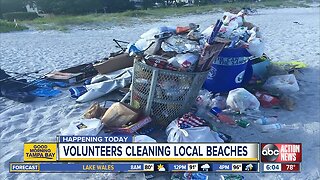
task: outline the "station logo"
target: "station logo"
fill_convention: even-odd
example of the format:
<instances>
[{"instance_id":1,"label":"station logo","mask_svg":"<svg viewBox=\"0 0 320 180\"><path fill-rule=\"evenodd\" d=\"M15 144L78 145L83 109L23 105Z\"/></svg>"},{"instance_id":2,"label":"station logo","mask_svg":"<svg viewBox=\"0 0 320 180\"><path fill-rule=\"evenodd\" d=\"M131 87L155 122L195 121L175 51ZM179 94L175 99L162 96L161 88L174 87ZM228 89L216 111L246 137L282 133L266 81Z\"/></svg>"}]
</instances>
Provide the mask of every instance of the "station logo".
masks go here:
<instances>
[{"instance_id":1,"label":"station logo","mask_svg":"<svg viewBox=\"0 0 320 180\"><path fill-rule=\"evenodd\" d=\"M262 149L261 155L262 155L261 157L265 158L267 161L272 162L273 162L278 158L279 154L279 149L273 144L269 144L265 145Z\"/></svg>"},{"instance_id":2,"label":"station logo","mask_svg":"<svg viewBox=\"0 0 320 180\"><path fill-rule=\"evenodd\" d=\"M300 143L291 143L271 144L266 144L262 143L261 146L261 161L264 162L301 162L302 158L302 144Z\"/></svg>"},{"instance_id":3,"label":"station logo","mask_svg":"<svg viewBox=\"0 0 320 180\"><path fill-rule=\"evenodd\" d=\"M24 161L47 161L56 161L57 159L57 144L55 143L25 143L24 146Z\"/></svg>"}]
</instances>

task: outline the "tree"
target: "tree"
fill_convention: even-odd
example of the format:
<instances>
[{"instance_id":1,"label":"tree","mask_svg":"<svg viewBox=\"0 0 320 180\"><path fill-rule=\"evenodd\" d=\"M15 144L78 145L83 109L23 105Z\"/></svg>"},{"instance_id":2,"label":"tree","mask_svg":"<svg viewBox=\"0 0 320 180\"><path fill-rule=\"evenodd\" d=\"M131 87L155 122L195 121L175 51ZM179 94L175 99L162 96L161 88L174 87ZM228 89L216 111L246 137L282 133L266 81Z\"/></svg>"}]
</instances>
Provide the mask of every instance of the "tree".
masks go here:
<instances>
[{"instance_id":1,"label":"tree","mask_svg":"<svg viewBox=\"0 0 320 180\"><path fill-rule=\"evenodd\" d=\"M1 0L0 3L0 11L1 17L3 13L14 12L26 12L26 8L25 5L24 0Z\"/></svg>"},{"instance_id":2,"label":"tree","mask_svg":"<svg viewBox=\"0 0 320 180\"><path fill-rule=\"evenodd\" d=\"M129 2L129 0L75 0L35 0L37 7L46 13L61 14L83 14L97 12L105 12L105 10L108 12L118 12L132 9L134 8L133 3Z\"/></svg>"},{"instance_id":3,"label":"tree","mask_svg":"<svg viewBox=\"0 0 320 180\"><path fill-rule=\"evenodd\" d=\"M121 12L127 10L133 10L134 8L134 3L129 1L130 0L103 0L104 2L104 6L107 7L107 11L110 12Z\"/></svg>"},{"instance_id":4,"label":"tree","mask_svg":"<svg viewBox=\"0 0 320 180\"><path fill-rule=\"evenodd\" d=\"M142 6L144 9L151 8L155 5L156 1L157 0L143 0L142 5Z\"/></svg>"}]
</instances>

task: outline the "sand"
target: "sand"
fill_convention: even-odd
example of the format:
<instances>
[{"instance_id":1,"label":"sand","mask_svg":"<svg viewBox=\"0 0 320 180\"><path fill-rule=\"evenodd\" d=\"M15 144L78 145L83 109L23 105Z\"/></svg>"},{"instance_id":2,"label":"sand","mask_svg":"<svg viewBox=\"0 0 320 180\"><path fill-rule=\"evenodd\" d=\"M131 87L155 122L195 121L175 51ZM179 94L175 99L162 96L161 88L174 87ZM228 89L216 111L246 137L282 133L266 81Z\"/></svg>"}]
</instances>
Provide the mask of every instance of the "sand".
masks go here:
<instances>
[{"instance_id":1,"label":"sand","mask_svg":"<svg viewBox=\"0 0 320 180\"><path fill-rule=\"evenodd\" d=\"M241 128L233 128L225 126L220 127L221 131L231 135L235 142L298 142L303 144L303 159L301 173L271 174L243 174L248 179L320 179L319 169L320 135L320 115L319 111L320 103L320 71L319 67L320 59L320 35L319 8L293 8L291 9L275 9L259 10L259 14L247 17L247 20L259 26L262 31L266 46L266 53L275 61L284 61L299 60L308 64L308 68L304 70L304 74L299 75L300 91L294 94L297 104L294 111L261 109L265 113L271 115L278 115L280 123L297 124L300 129L288 131L277 131L273 133L263 133L255 126L251 126L245 129ZM144 32L152 27L164 25L183 25L193 22L199 23L202 30L222 16L220 12L213 14L193 15L185 17L174 17L145 24L140 20L131 23L129 27L119 26L97 30L73 30L69 32L47 31L30 31L0 34L0 40L1 58L0 67L7 71L14 71L22 73L43 69L41 73L47 72L101 59L116 49L112 40L114 38L133 42ZM47 99L39 98L33 103L23 104L0 98L0 163L0 179L96 179L129 178L133 176L123 174L119 176L106 174L12 174L8 172L9 162L23 162L23 142L54 141L56 135L60 133L60 129L66 127L72 118L76 118L81 116L90 103L82 104L76 104L74 100L70 98L68 92L64 91L59 97ZM217 179L219 174L210 174L210 179ZM301 26L293 22L300 22Z\"/></svg>"}]
</instances>

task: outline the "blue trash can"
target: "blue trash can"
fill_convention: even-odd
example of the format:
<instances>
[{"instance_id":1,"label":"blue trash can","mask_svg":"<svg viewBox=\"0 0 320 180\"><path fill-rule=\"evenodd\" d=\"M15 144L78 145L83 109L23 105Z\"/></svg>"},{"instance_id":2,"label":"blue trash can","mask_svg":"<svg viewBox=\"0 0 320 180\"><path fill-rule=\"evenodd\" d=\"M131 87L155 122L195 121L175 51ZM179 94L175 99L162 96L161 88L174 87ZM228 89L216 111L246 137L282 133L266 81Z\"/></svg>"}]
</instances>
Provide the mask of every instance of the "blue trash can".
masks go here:
<instances>
[{"instance_id":1,"label":"blue trash can","mask_svg":"<svg viewBox=\"0 0 320 180\"><path fill-rule=\"evenodd\" d=\"M214 93L220 93L227 92L233 89L240 87L243 83L247 82L251 79L252 73L252 69L251 64L252 63L248 62L251 55L245 48L224 48L221 52L217 58L212 65L211 69L203 86L206 89ZM250 69L250 70L246 72L246 69Z\"/></svg>"}]
</instances>

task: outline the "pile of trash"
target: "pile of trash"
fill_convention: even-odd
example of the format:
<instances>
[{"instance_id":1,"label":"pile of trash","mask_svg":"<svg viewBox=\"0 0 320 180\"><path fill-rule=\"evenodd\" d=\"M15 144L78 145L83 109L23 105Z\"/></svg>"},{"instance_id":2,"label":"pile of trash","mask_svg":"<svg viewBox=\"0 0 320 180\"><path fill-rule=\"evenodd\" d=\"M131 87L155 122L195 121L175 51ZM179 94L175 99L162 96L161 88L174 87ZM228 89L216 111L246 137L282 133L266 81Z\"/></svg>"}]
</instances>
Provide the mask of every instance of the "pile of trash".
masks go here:
<instances>
[{"instance_id":1,"label":"pile of trash","mask_svg":"<svg viewBox=\"0 0 320 180\"><path fill-rule=\"evenodd\" d=\"M179 26L177 27L165 26L157 28L153 28L141 35L139 40L134 43L129 44L126 51L132 56L144 56L143 62L151 66L162 69L185 72L195 72L206 71L209 67L200 67L204 62L201 61L209 61L214 58L213 55L218 55L224 46L223 40L217 48L216 46L218 52L212 52L205 57L206 53L210 52L204 47L219 42L215 39L222 24L219 21L210 35L211 39L204 36L200 32L199 25L192 23L187 26Z\"/></svg>"},{"instance_id":2,"label":"pile of trash","mask_svg":"<svg viewBox=\"0 0 320 180\"><path fill-rule=\"evenodd\" d=\"M261 33L258 27L254 26L251 22L246 22L245 17L245 13L242 9L238 14L234 14L227 12L226 11L223 15L223 24L219 32L218 36L221 37L231 40L231 42L228 47L229 48L246 48L251 55L257 57L261 57L264 52L264 42L263 42ZM203 35L208 36L209 36L211 32L214 27L212 25L202 32Z\"/></svg>"},{"instance_id":3,"label":"pile of trash","mask_svg":"<svg viewBox=\"0 0 320 180\"><path fill-rule=\"evenodd\" d=\"M185 113L171 120L168 126L164 127L167 135L166 142L231 142L231 137L216 128L216 123L222 123L231 126L246 128L253 123L260 125L263 133L278 129L293 129L297 127L279 123L279 117L273 115L269 116L261 116L260 105L264 108L282 108L293 111L294 105L294 99L290 96L300 89L294 73L299 69L306 68L305 64L299 62L287 63L273 63L263 51L264 47L259 28L245 21L243 12L237 14L225 13L222 21L218 20L215 25L211 26L201 33L199 25L191 23L187 26L165 26L157 28L153 28L141 35L137 42L128 44L123 50L121 65L117 68L110 70L101 67L108 63L110 64L115 57L111 58L106 61L94 66L99 73L82 87L74 87L70 89L71 94L79 102L87 102L122 88L127 88L132 92L131 82L133 78L132 61L143 63L151 67L162 70L168 70L173 72L194 73L208 71L217 60L220 53L226 49L236 49L245 48L250 54L250 65L252 69L252 73L248 82L227 92L213 92L204 88L200 91L195 99L194 106ZM116 132L149 135L156 130L157 120L152 113L146 114L144 110L136 107L137 102L133 101L132 106L125 104L123 99L120 103L114 103L109 107L101 107L96 103L91 106L82 119L70 123L70 128L63 130L64 134L88 134L83 129L92 129L91 134L97 135L102 128L106 132ZM165 83L163 80L155 83L161 88L174 89L181 86L174 81ZM146 78L137 78L137 85L143 87L149 87L152 82ZM157 93L156 98L164 98ZM131 95L129 91L124 99ZM93 118L88 125L89 118ZM190 83L187 88L192 88Z\"/></svg>"},{"instance_id":4,"label":"pile of trash","mask_svg":"<svg viewBox=\"0 0 320 180\"><path fill-rule=\"evenodd\" d=\"M199 25L191 23L187 26L165 26L153 28L142 34L135 43L129 43L124 41L114 40L122 50L101 61L90 64L83 64L60 71L50 72L42 79L38 79L29 83L14 78L2 71L1 95L22 102L29 102L34 100L34 96L51 97L59 95L62 91L56 87L64 88L70 86L69 90L72 98L75 98L77 103L84 103L92 101L110 94L114 97L114 92L122 92L115 95L121 98L108 102L109 106L94 103L82 118L70 122L69 128L62 130L63 134L86 135L97 135L104 128L104 132L135 133L147 135L154 131L159 124L159 115L170 120L161 128L167 135L166 141L171 142L203 141L222 142L231 142L231 137L223 133L215 127L215 123L222 123L228 126L238 126L245 128L253 123L261 125L262 132L266 132L275 129L291 129L296 127L279 123L280 118L274 115L266 116L261 115L261 108L283 108L290 111L294 110L294 99L291 95L299 90L299 85L295 76L307 65L300 62L277 63L272 61L264 52L264 44L260 29L245 20L245 13L241 11L237 14L225 12L221 20L202 31ZM137 70L134 64L141 63L153 68L158 71L160 79L155 78L153 71ZM192 137L187 134L205 134L210 138ZM197 73L203 73L207 79L193 79ZM17 88L9 85L11 83L19 83L23 90ZM212 80L222 76L228 78L218 82ZM229 84L227 88L221 89L225 84ZM131 105L127 105L130 96ZM219 66L224 66L223 72ZM140 89L148 90L143 93ZM125 47L119 43L126 43ZM154 107L152 102L157 102ZM81 83L81 86L73 86ZM165 75L160 74L165 71ZM150 90L154 87L154 91Z\"/></svg>"},{"instance_id":5,"label":"pile of trash","mask_svg":"<svg viewBox=\"0 0 320 180\"><path fill-rule=\"evenodd\" d=\"M250 23L245 21L245 15L242 11L237 14L225 12L222 19L201 32L199 25L191 23L187 26L164 26L151 29L141 35L139 40L134 43L128 43L126 48L121 47L121 51L114 56L92 64L81 65L61 71L48 73L44 81L34 81L35 87L28 90L34 94L50 97L58 95L60 91L52 87L57 86L64 87L71 86L69 90L72 98L75 98L77 103L85 103L113 93L121 91L121 99L114 102L108 101L108 105L95 102L84 114L82 118L76 118L72 120L67 128L60 131L64 135L91 135L123 133L136 135L135 142L232 142L232 137L222 132L223 128L217 129L217 123L227 126L246 128L254 123L258 125L262 132L270 132L281 129L296 129L298 126L281 123L281 117L273 115L267 116L262 114L263 109L268 108L294 110L295 101L292 95L300 90L296 76L306 65L300 62L289 62L281 63L273 62L264 52L264 44L259 28ZM16 96L9 93L10 88L1 83L0 90L0 95L11 97ZM159 115L155 112L160 110L161 116L171 119L167 126L159 126ZM137 62L153 68L151 70L135 70ZM9 84L13 78L0 71L2 80ZM28 92L23 101L32 101L33 97ZM200 80L194 79L198 73L203 73L205 77ZM158 133L165 134L165 139L159 139ZM127 103L130 96L131 106ZM147 90L142 93L139 89ZM18 82L24 86L25 82ZM165 75L161 75L163 71Z\"/></svg>"}]
</instances>

